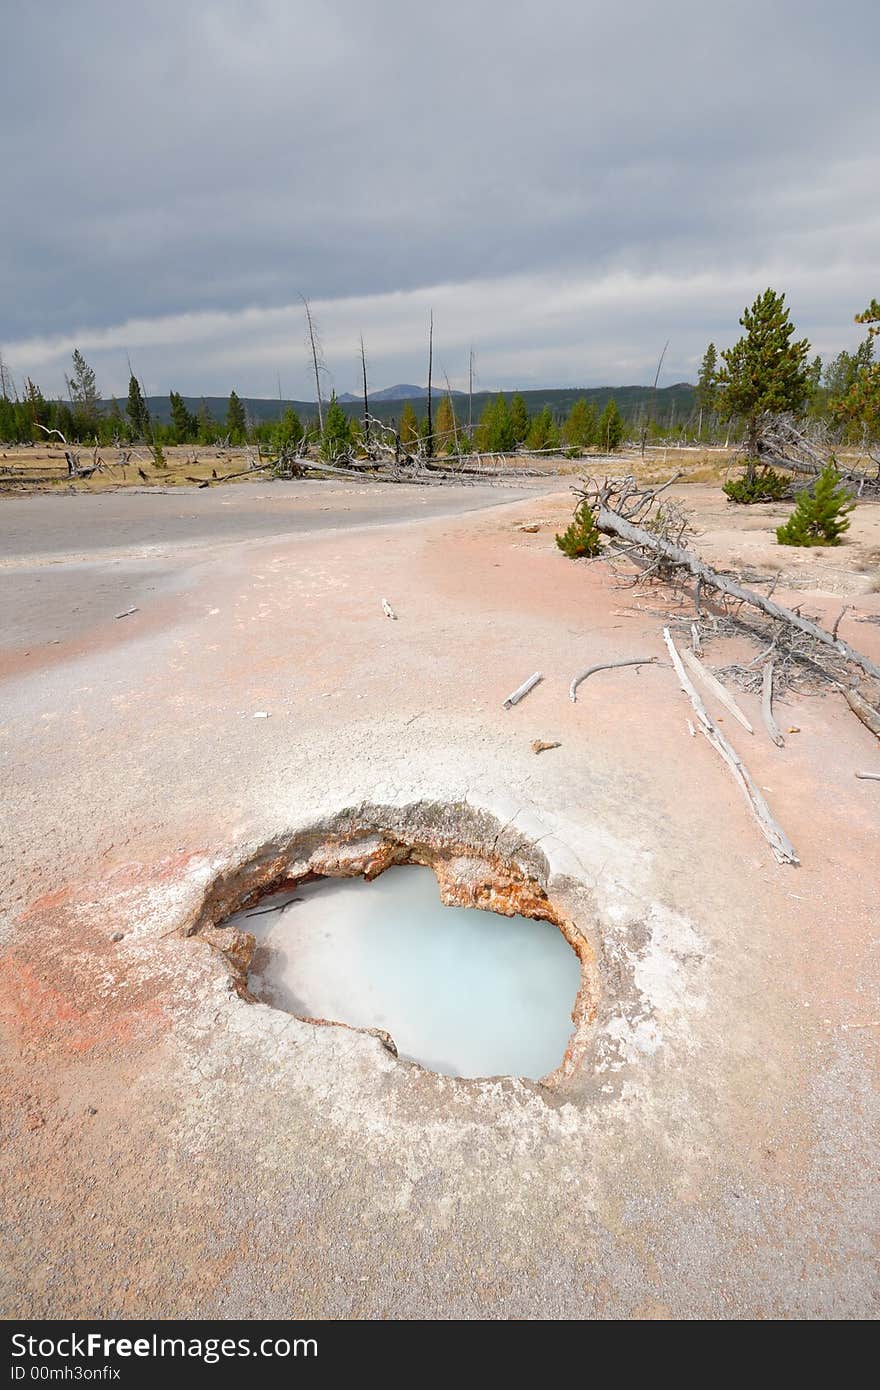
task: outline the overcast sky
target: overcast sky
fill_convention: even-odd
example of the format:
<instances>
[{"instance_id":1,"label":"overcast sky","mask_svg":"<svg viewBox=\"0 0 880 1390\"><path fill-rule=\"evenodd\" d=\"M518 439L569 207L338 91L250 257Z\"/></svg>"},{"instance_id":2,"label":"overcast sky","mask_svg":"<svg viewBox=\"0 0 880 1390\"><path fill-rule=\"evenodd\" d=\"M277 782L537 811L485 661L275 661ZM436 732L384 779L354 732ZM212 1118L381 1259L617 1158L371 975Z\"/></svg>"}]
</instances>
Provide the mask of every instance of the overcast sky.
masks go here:
<instances>
[{"instance_id":1,"label":"overcast sky","mask_svg":"<svg viewBox=\"0 0 880 1390\"><path fill-rule=\"evenodd\" d=\"M435 369L462 387L472 343L483 388L646 382L668 337L664 382L693 378L707 341L732 342L743 306L768 285L786 291L798 327L824 355L860 340L851 316L880 292L880 126L877 67L880 15L878 0L736 0L723 6L707 0L540 0L440 0L431 6L414 0L148 0L136 6L95 0L11 0L4 10L0 124L5 209L0 249L0 349L18 379L27 373L55 394L76 344L94 365L104 394L126 392L128 355L149 393L277 395L310 397L300 292L309 296L321 331L331 387L356 389L358 338L363 332L374 386L425 379L426 315L435 317Z\"/></svg>"}]
</instances>

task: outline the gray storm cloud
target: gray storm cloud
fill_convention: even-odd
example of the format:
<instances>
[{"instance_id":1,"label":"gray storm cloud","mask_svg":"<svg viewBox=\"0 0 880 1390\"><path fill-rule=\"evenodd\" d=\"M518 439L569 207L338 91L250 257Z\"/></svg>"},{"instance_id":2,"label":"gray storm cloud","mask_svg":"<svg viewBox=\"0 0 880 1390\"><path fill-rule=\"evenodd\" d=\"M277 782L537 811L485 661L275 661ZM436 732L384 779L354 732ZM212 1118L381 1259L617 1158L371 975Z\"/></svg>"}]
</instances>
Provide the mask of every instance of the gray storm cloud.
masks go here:
<instances>
[{"instance_id":1,"label":"gray storm cloud","mask_svg":"<svg viewBox=\"0 0 880 1390\"><path fill-rule=\"evenodd\" d=\"M7 15L0 140L6 169L0 343L11 367L58 391L72 342L90 353L106 391L125 388L127 351L151 391L274 393L280 373L286 395L309 395L298 292L316 301L333 379L341 390L354 384L357 335L364 332L377 385L423 377L424 320L433 304L440 357L457 383L473 341L485 386L645 380L666 336L670 379L690 376L708 338L730 341L743 304L768 283L788 291L796 321L823 352L855 341L852 314L879 290L880 195L875 63L880 24L875 3L740 3L725 8L689 3L457 3L429 8L399 3L150 3L138 8L87 2L13 8Z\"/></svg>"}]
</instances>

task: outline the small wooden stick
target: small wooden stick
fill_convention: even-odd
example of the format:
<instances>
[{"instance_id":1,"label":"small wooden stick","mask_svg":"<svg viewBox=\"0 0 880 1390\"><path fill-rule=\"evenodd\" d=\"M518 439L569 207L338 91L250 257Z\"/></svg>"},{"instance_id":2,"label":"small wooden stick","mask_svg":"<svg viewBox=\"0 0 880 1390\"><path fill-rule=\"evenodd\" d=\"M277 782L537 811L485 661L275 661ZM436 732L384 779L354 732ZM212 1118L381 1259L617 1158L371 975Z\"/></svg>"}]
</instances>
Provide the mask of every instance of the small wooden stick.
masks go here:
<instances>
[{"instance_id":1,"label":"small wooden stick","mask_svg":"<svg viewBox=\"0 0 880 1390\"><path fill-rule=\"evenodd\" d=\"M772 659L764 665L762 673L762 715L765 726L770 737L774 744L779 747L784 747L784 739L777 725L772 712L773 683L773 664Z\"/></svg>"},{"instance_id":2,"label":"small wooden stick","mask_svg":"<svg viewBox=\"0 0 880 1390\"><path fill-rule=\"evenodd\" d=\"M692 652L683 647L681 657L704 684L749 733L753 733L752 725L743 713L729 692Z\"/></svg>"},{"instance_id":3,"label":"small wooden stick","mask_svg":"<svg viewBox=\"0 0 880 1390\"><path fill-rule=\"evenodd\" d=\"M503 708L510 708L516 704L536 686L542 679L542 673L536 672L531 676L509 696L503 701Z\"/></svg>"},{"instance_id":4,"label":"small wooden stick","mask_svg":"<svg viewBox=\"0 0 880 1390\"><path fill-rule=\"evenodd\" d=\"M880 773L868 772L855 772L855 777L862 780L871 780L880 781Z\"/></svg>"},{"instance_id":5,"label":"small wooden stick","mask_svg":"<svg viewBox=\"0 0 880 1390\"><path fill-rule=\"evenodd\" d=\"M303 898L297 897L291 897L283 902L272 906L265 907L246 912L245 916L249 918L260 915L264 915L275 912L281 911L292 903L301 902Z\"/></svg>"},{"instance_id":6,"label":"small wooden stick","mask_svg":"<svg viewBox=\"0 0 880 1390\"><path fill-rule=\"evenodd\" d=\"M591 675L604 670L655 663L657 658L652 656L648 658L630 659L590 666L574 677L570 685L570 701L575 704L578 686Z\"/></svg>"}]
</instances>

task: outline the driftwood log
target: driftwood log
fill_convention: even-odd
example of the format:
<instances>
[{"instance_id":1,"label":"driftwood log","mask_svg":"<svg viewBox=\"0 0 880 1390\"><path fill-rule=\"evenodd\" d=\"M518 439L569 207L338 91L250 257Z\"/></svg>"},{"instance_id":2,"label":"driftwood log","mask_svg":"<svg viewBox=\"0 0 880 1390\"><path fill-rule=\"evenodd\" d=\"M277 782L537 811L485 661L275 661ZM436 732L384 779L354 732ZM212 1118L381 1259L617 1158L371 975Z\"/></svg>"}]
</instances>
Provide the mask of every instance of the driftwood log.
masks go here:
<instances>
[{"instance_id":1,"label":"driftwood log","mask_svg":"<svg viewBox=\"0 0 880 1390\"><path fill-rule=\"evenodd\" d=\"M792 844L773 817L763 796L736 751L713 721L688 676L669 629L665 627L663 635L682 689L691 701L701 731L711 745L721 756L731 770L778 862L796 864L800 862Z\"/></svg>"},{"instance_id":2,"label":"driftwood log","mask_svg":"<svg viewBox=\"0 0 880 1390\"><path fill-rule=\"evenodd\" d=\"M716 698L751 735L753 732L753 727L730 693L714 675L698 659L692 652L683 647L681 656L690 669L713 694Z\"/></svg>"},{"instance_id":3,"label":"driftwood log","mask_svg":"<svg viewBox=\"0 0 880 1390\"><path fill-rule=\"evenodd\" d=\"M542 679L542 674L539 672L535 672L503 701L503 708L511 708L524 698Z\"/></svg>"},{"instance_id":4,"label":"driftwood log","mask_svg":"<svg viewBox=\"0 0 880 1390\"><path fill-rule=\"evenodd\" d=\"M784 739L773 716L772 708L773 686L773 660L766 662L762 670L762 715L765 726L772 741L779 747L784 747Z\"/></svg>"}]
</instances>

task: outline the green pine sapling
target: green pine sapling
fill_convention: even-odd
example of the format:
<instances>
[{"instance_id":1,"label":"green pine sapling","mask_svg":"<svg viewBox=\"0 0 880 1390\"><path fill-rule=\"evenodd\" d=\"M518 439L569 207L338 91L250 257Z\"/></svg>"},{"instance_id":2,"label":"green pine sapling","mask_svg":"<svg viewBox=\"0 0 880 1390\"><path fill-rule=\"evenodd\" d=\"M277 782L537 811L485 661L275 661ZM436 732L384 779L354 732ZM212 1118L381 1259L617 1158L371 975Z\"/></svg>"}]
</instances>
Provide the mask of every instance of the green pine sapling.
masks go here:
<instances>
[{"instance_id":1,"label":"green pine sapling","mask_svg":"<svg viewBox=\"0 0 880 1390\"><path fill-rule=\"evenodd\" d=\"M831 459L813 485L800 493L795 510L787 522L776 529L778 544L797 546L839 545L844 532L850 527L849 513L856 507L852 496L841 483L835 461Z\"/></svg>"}]
</instances>

